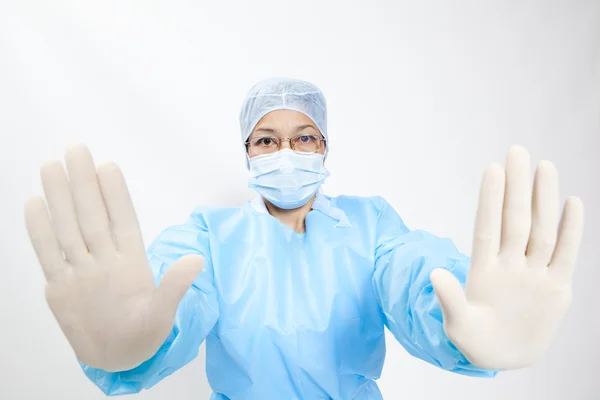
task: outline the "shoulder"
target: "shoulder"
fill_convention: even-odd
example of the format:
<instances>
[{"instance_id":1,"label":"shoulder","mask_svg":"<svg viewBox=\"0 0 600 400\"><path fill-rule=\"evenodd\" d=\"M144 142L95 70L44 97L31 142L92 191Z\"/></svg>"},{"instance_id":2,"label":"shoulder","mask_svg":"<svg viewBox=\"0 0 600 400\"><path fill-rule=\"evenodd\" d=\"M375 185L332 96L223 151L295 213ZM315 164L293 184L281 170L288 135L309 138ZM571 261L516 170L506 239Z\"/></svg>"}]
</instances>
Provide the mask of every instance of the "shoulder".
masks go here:
<instances>
[{"instance_id":1,"label":"shoulder","mask_svg":"<svg viewBox=\"0 0 600 400\"><path fill-rule=\"evenodd\" d=\"M190 213L186 223L191 225L208 228L211 225L221 223L229 219L234 218L244 212L246 207L220 207L198 206Z\"/></svg>"},{"instance_id":2,"label":"shoulder","mask_svg":"<svg viewBox=\"0 0 600 400\"><path fill-rule=\"evenodd\" d=\"M161 232L157 238L157 241L161 241L188 238L192 238L202 234L207 234L210 229L211 231L216 227L224 225L228 221L234 219L240 219L236 216L244 212L244 207L231 208L215 207L198 206L189 214L186 220L180 223L169 226Z\"/></svg>"},{"instance_id":3,"label":"shoulder","mask_svg":"<svg viewBox=\"0 0 600 400\"><path fill-rule=\"evenodd\" d=\"M371 196L367 197L348 195L341 195L333 197L326 196L330 201L333 206L341 209L348 214L371 214L378 215L390 205L382 196Z\"/></svg>"},{"instance_id":4,"label":"shoulder","mask_svg":"<svg viewBox=\"0 0 600 400\"><path fill-rule=\"evenodd\" d=\"M342 196L333 197L329 198L332 205L343 210L346 214L351 222L358 223L363 223L370 227L376 227L377 230L387 230L391 228L403 232L409 231L400 216L389 202L381 196L374 196L366 197L342 195Z\"/></svg>"},{"instance_id":5,"label":"shoulder","mask_svg":"<svg viewBox=\"0 0 600 400\"><path fill-rule=\"evenodd\" d=\"M155 255L159 255L163 258L175 258L191 252L196 253L200 253L206 257L209 253L209 236L213 233L218 233L218 227L230 227L229 221L236 221L240 219L237 215L244 211L244 207L232 208L206 207L196 207L189 215L186 221L179 224L169 226L160 233L153 241L148 248L147 252Z\"/></svg>"}]
</instances>

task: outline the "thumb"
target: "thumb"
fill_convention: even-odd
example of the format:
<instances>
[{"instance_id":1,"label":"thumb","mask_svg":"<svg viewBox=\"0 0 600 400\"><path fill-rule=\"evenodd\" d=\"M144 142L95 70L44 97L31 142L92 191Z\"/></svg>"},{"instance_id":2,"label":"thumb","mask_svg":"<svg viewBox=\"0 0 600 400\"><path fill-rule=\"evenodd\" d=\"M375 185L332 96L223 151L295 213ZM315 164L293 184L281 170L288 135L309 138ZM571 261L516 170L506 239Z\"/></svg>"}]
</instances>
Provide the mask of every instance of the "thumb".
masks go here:
<instances>
[{"instance_id":1,"label":"thumb","mask_svg":"<svg viewBox=\"0 0 600 400\"><path fill-rule=\"evenodd\" d=\"M197 254L189 254L177 260L165 273L161 280L157 290L155 299L156 301L155 305L164 310L174 312L183 297L203 268L204 264L204 258Z\"/></svg>"},{"instance_id":2,"label":"thumb","mask_svg":"<svg viewBox=\"0 0 600 400\"><path fill-rule=\"evenodd\" d=\"M445 324L457 319L463 314L467 306L467 301L459 281L449 270L438 268L431 272L430 277L433 286L437 297L442 309L443 316Z\"/></svg>"}]
</instances>

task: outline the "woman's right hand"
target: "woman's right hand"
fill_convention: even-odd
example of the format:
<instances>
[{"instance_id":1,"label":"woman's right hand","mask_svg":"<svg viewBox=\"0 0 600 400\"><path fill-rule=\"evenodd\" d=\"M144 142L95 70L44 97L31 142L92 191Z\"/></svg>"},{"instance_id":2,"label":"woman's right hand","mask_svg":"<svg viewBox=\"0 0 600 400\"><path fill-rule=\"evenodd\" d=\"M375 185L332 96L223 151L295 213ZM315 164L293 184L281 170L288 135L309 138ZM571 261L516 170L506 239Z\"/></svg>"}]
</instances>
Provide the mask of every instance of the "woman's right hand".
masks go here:
<instances>
[{"instance_id":1,"label":"woman's right hand","mask_svg":"<svg viewBox=\"0 0 600 400\"><path fill-rule=\"evenodd\" d=\"M158 288L148 262L136 214L123 176L118 166L112 162L104 163L96 169L91 154L85 146L77 145L68 149L65 158L68 176L59 161L46 162L40 171L48 209L42 197L28 199L25 206L25 217L29 236L47 280L46 299L62 330L80 361L89 366L113 372L132 369L149 359L156 353L172 329L178 304L205 264L201 255L188 255L175 262L164 275Z\"/></svg>"}]
</instances>

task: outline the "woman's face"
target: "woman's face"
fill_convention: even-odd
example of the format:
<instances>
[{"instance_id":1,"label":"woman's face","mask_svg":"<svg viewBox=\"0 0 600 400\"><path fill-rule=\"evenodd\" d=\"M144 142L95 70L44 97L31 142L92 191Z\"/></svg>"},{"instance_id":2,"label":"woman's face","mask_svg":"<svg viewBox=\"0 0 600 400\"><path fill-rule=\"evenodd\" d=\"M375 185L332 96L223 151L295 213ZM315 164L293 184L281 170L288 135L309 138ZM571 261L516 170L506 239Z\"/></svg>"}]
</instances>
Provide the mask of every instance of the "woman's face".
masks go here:
<instances>
[{"instance_id":1,"label":"woman's face","mask_svg":"<svg viewBox=\"0 0 600 400\"><path fill-rule=\"evenodd\" d=\"M316 135L322 139L323 136L312 120L304 114L296 111L288 110L276 110L267 114L257 123L248 140L262 136L271 136L279 138L290 138L299 135ZM252 146L248 146L247 148L249 159L259 154ZM281 142L281 149L290 148L290 141L286 140ZM325 142L321 142L320 149L316 152L319 154L325 154Z\"/></svg>"}]
</instances>

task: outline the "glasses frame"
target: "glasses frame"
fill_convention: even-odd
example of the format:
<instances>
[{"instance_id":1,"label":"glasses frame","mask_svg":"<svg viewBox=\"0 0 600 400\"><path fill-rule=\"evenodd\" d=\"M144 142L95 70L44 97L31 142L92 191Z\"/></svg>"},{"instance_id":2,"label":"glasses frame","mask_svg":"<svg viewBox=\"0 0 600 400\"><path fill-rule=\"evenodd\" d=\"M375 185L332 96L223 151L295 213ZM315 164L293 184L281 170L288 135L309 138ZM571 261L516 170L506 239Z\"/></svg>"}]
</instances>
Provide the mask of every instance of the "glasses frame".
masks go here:
<instances>
[{"instance_id":1,"label":"glasses frame","mask_svg":"<svg viewBox=\"0 0 600 400\"><path fill-rule=\"evenodd\" d=\"M321 142L327 143L325 138L321 138L316 135L312 134L301 134L290 137L280 138L272 135L268 135L258 136L251 139L254 140L264 138L269 138L276 139L278 142L277 150L272 153L282 150L281 148L283 141L289 141L290 147L291 150L296 151L293 143L293 139L298 138L302 136L317 136L319 143L319 147L314 153L318 152L321 148ZM247 140L244 144L247 150L251 147L251 140ZM273 154L271 153L264 153L267 154Z\"/></svg>"}]
</instances>

